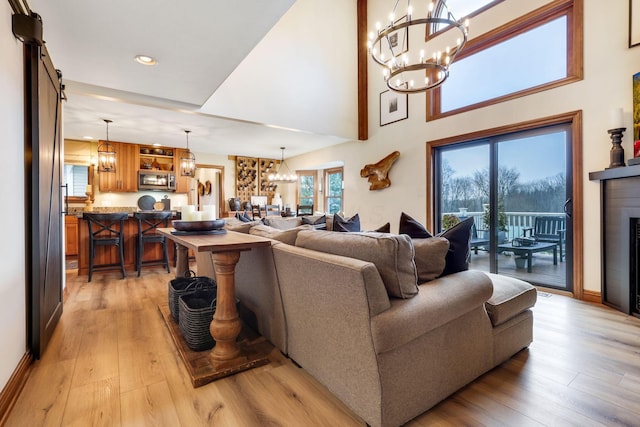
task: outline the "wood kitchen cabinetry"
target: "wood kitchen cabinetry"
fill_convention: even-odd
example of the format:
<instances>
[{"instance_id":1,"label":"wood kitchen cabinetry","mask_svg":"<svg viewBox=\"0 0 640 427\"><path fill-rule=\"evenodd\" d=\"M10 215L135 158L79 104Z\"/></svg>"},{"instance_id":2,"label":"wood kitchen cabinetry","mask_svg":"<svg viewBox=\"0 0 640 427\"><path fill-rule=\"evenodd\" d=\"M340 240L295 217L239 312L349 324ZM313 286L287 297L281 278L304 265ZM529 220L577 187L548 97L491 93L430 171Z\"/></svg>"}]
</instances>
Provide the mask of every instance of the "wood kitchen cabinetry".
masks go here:
<instances>
[{"instance_id":1,"label":"wood kitchen cabinetry","mask_svg":"<svg viewBox=\"0 0 640 427\"><path fill-rule=\"evenodd\" d=\"M186 156L188 152L186 149L176 148L174 151L175 155L174 160L174 169L176 176L176 193L187 193L189 189L189 180L192 178L188 176L181 176L180 169L180 159Z\"/></svg>"},{"instance_id":2,"label":"wood kitchen cabinetry","mask_svg":"<svg viewBox=\"0 0 640 427\"><path fill-rule=\"evenodd\" d=\"M66 256L78 256L78 241L79 237L78 222L78 217L71 215L65 215L65 252Z\"/></svg>"},{"instance_id":3,"label":"wood kitchen cabinetry","mask_svg":"<svg viewBox=\"0 0 640 427\"><path fill-rule=\"evenodd\" d=\"M115 172L99 172L99 190L102 192L138 192L137 175L140 165L140 155L138 145L110 141L116 152L116 168Z\"/></svg>"}]
</instances>

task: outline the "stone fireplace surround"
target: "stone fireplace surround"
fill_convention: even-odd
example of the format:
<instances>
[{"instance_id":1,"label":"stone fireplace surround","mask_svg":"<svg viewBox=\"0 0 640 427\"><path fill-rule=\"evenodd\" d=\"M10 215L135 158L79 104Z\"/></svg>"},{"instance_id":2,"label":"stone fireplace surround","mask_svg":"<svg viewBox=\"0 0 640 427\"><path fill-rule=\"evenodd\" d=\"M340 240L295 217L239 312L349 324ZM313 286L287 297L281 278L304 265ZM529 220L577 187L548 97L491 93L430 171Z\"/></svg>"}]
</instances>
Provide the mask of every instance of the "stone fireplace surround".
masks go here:
<instances>
[{"instance_id":1,"label":"stone fireplace surround","mask_svg":"<svg viewBox=\"0 0 640 427\"><path fill-rule=\"evenodd\" d=\"M634 247L638 238L637 225L640 220L640 165L608 169L590 173L589 178L593 181L601 181L601 231L602 261L602 302L622 312L640 317L640 304L638 290L640 255Z\"/></svg>"}]
</instances>

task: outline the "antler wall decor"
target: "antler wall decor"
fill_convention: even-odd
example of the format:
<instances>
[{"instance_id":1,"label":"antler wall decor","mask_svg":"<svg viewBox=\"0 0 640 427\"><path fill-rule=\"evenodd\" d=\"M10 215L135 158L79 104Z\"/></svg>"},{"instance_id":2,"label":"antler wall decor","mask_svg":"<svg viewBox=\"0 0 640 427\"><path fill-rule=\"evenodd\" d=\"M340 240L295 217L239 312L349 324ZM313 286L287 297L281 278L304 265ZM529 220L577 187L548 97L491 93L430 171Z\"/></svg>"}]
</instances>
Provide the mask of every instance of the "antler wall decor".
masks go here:
<instances>
[{"instance_id":1,"label":"antler wall decor","mask_svg":"<svg viewBox=\"0 0 640 427\"><path fill-rule=\"evenodd\" d=\"M388 174L391 167L400 155L400 152L394 151L376 163L374 164L368 164L360 171L361 177L368 177L368 182L371 184L369 189L370 191L383 189L389 187L391 184Z\"/></svg>"}]
</instances>

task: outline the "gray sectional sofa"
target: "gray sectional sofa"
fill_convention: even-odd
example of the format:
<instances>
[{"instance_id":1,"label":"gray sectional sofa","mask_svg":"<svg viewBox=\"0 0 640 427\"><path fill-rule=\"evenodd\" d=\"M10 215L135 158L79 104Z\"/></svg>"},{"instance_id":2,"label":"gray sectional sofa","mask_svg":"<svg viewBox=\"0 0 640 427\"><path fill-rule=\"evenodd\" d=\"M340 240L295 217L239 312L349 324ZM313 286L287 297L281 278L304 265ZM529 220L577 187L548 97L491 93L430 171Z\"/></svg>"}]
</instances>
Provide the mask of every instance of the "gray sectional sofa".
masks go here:
<instances>
[{"instance_id":1,"label":"gray sectional sofa","mask_svg":"<svg viewBox=\"0 0 640 427\"><path fill-rule=\"evenodd\" d=\"M408 236L373 233L341 233L306 229L298 227L278 231L268 227L244 225L237 230L275 237L271 246L243 253L236 269L236 292L243 305L255 315L246 319L279 349L312 375L370 426L396 426L407 422L532 343L533 314L531 310L536 300L536 288L523 281L472 270L459 272L419 284L411 278L412 248ZM399 291L393 286L405 286L410 291L413 284L417 292L404 298L389 295Z\"/></svg>"}]
</instances>

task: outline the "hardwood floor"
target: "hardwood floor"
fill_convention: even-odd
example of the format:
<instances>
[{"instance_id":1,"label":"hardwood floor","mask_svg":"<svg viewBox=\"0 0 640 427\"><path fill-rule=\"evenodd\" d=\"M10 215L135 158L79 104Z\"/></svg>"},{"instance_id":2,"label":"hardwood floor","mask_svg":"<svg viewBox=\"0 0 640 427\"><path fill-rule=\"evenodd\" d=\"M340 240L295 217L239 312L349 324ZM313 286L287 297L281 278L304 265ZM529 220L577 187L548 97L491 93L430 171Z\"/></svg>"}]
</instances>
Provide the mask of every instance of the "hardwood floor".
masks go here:
<instances>
[{"instance_id":1,"label":"hardwood floor","mask_svg":"<svg viewBox=\"0 0 640 427\"><path fill-rule=\"evenodd\" d=\"M67 272L67 299L61 321L43 358L35 363L32 373L7 422L7 426L361 426L363 422L311 377L278 352L272 353L270 364L193 389L156 306L165 302L170 275L160 269L147 268L140 279L131 274L122 281L117 274L96 274L91 284L71 270ZM480 378L408 424L412 426L554 426L577 425L640 426L640 320L602 306L576 301L563 296L540 293L534 316L534 343L509 361Z\"/></svg>"}]
</instances>

